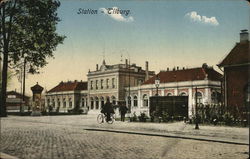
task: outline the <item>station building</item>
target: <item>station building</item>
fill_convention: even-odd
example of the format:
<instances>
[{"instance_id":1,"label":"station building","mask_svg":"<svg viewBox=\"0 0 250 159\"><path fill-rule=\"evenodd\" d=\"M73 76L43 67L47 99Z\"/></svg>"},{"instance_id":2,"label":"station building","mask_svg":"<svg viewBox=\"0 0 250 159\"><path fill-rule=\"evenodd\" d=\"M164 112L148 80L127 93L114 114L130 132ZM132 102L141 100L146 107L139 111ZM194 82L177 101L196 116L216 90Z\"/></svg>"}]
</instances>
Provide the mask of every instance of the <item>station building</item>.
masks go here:
<instances>
[{"instance_id":1,"label":"station building","mask_svg":"<svg viewBox=\"0 0 250 159\"><path fill-rule=\"evenodd\" d=\"M120 64L110 65L106 64L104 59L100 67L96 65L96 71L89 71L87 75L88 81L88 98L89 112L91 113L100 112L101 107L106 103L108 97L113 104L114 105L118 105L123 102L125 105L125 97L127 89L125 88L135 87L139 86L147 80L155 75L154 71L149 71L148 64L147 60L145 63L145 70L135 64L130 64L127 59L126 59L124 64Z\"/></svg>"}]
</instances>

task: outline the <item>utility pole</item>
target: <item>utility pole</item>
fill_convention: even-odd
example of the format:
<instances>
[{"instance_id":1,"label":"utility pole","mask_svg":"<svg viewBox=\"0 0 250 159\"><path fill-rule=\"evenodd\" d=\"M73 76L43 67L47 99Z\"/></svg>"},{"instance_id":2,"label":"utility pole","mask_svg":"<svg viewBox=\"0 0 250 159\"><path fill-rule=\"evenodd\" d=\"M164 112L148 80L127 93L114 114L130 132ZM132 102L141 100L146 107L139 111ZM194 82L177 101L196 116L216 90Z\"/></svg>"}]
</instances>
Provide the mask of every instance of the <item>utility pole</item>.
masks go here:
<instances>
[{"instance_id":1,"label":"utility pole","mask_svg":"<svg viewBox=\"0 0 250 159\"><path fill-rule=\"evenodd\" d=\"M26 58L24 58L24 64L23 77L23 95L22 102L23 100L22 104L23 103L21 107L21 113L23 113L23 104L25 104L25 80L26 76L25 78L26 72Z\"/></svg>"}]
</instances>

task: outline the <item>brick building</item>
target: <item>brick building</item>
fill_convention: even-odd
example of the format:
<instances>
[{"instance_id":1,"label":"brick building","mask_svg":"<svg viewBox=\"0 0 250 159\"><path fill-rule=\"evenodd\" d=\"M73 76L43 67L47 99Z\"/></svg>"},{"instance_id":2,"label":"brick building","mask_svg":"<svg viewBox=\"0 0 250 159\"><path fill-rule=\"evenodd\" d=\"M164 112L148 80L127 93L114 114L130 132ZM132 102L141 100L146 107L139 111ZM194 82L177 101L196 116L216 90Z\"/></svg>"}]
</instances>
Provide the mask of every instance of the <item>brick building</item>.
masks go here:
<instances>
[{"instance_id":1,"label":"brick building","mask_svg":"<svg viewBox=\"0 0 250 159\"><path fill-rule=\"evenodd\" d=\"M148 62L145 63L145 70L141 69L143 68L135 65L137 64L133 64L129 65L128 60L125 60L125 64L122 64L108 65L106 63L104 59L102 64L99 68L97 63L95 71L89 71L87 75L88 81L88 104L90 108L90 112L100 112L101 107L106 101L108 97L115 106L121 102L125 102L125 88L128 87L126 88L137 86L141 84L146 80L153 76L154 72L148 70Z\"/></svg>"},{"instance_id":2,"label":"brick building","mask_svg":"<svg viewBox=\"0 0 250 159\"><path fill-rule=\"evenodd\" d=\"M224 100L225 104L234 116L241 116L248 110L249 112L250 90L250 83L249 78L250 72L250 54L249 47L250 45L248 37L249 36L247 30L242 30L240 34L240 42L236 44L226 57L218 65L219 67L224 69L224 80L223 84L224 88Z\"/></svg>"},{"instance_id":3,"label":"brick building","mask_svg":"<svg viewBox=\"0 0 250 159\"><path fill-rule=\"evenodd\" d=\"M149 97L157 95L156 89L155 82L156 77L160 78L160 82L158 91L158 96L188 96L188 116L190 117L194 114L195 98L196 86L197 88L197 93L198 103L201 103L205 105L210 104L219 104L221 96L221 83L222 75L216 71L212 67L208 67L205 63L203 66L198 68L180 69L178 67L172 70L167 69L167 71L162 71L148 80L144 82L141 86L136 87L132 87L129 95L128 92L126 98L127 104L132 106L131 112L136 114L138 115L143 112L149 115L150 101Z\"/></svg>"},{"instance_id":4,"label":"brick building","mask_svg":"<svg viewBox=\"0 0 250 159\"><path fill-rule=\"evenodd\" d=\"M52 106L53 110L53 111L66 112L75 108L81 108L85 110L87 109L87 82L77 81L70 81L66 82L61 82L56 86L47 92L46 91L45 100L45 104L47 109L50 107L48 106Z\"/></svg>"}]
</instances>

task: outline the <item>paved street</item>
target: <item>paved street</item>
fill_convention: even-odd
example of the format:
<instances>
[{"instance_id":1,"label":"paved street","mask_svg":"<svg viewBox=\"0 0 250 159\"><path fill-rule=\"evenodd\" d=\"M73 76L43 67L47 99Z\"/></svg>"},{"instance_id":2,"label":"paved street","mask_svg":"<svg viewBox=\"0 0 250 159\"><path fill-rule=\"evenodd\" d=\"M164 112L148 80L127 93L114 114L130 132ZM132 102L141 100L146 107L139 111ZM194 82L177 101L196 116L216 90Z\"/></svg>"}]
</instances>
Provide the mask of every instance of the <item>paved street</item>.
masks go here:
<instances>
[{"instance_id":1,"label":"paved street","mask_svg":"<svg viewBox=\"0 0 250 159\"><path fill-rule=\"evenodd\" d=\"M80 115L76 116L63 116L23 117L11 116L1 119L1 151L10 155L25 159L73 159L77 158L92 159L128 159L140 158L151 159L165 158L170 159L188 159L199 158L208 159L212 158L231 159L248 159L248 145L229 144L213 142L209 142L176 138L172 138L131 134L100 131L87 131L86 128L91 128L147 132L181 134L181 132L190 136L200 136L213 138L218 140L222 138L222 132L227 133L223 139L228 140L232 138L232 141L243 141L248 139L248 128L242 128L216 127L207 126L201 127L201 130L195 131L191 125L187 125L183 123L160 124L154 123L127 123L116 122L113 124L97 124L95 115Z\"/></svg>"}]
</instances>

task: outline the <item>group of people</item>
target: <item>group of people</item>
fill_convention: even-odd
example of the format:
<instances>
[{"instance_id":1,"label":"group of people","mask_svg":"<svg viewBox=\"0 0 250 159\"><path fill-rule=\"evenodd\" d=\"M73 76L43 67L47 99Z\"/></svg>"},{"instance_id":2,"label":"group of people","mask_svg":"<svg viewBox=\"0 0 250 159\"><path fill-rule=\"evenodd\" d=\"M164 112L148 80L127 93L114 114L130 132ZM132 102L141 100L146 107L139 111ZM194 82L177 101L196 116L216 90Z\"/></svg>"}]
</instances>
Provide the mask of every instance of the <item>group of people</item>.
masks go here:
<instances>
[{"instance_id":1,"label":"group of people","mask_svg":"<svg viewBox=\"0 0 250 159\"><path fill-rule=\"evenodd\" d=\"M105 114L106 118L107 116L107 121L110 121L111 119L111 114L114 114L115 113L113 107L112 103L110 102L109 98L108 98L106 103L102 106L101 113ZM125 121L125 116L128 110L128 109L125 105L124 103L120 105L119 110L121 117L121 121L125 122L123 121Z\"/></svg>"}]
</instances>

